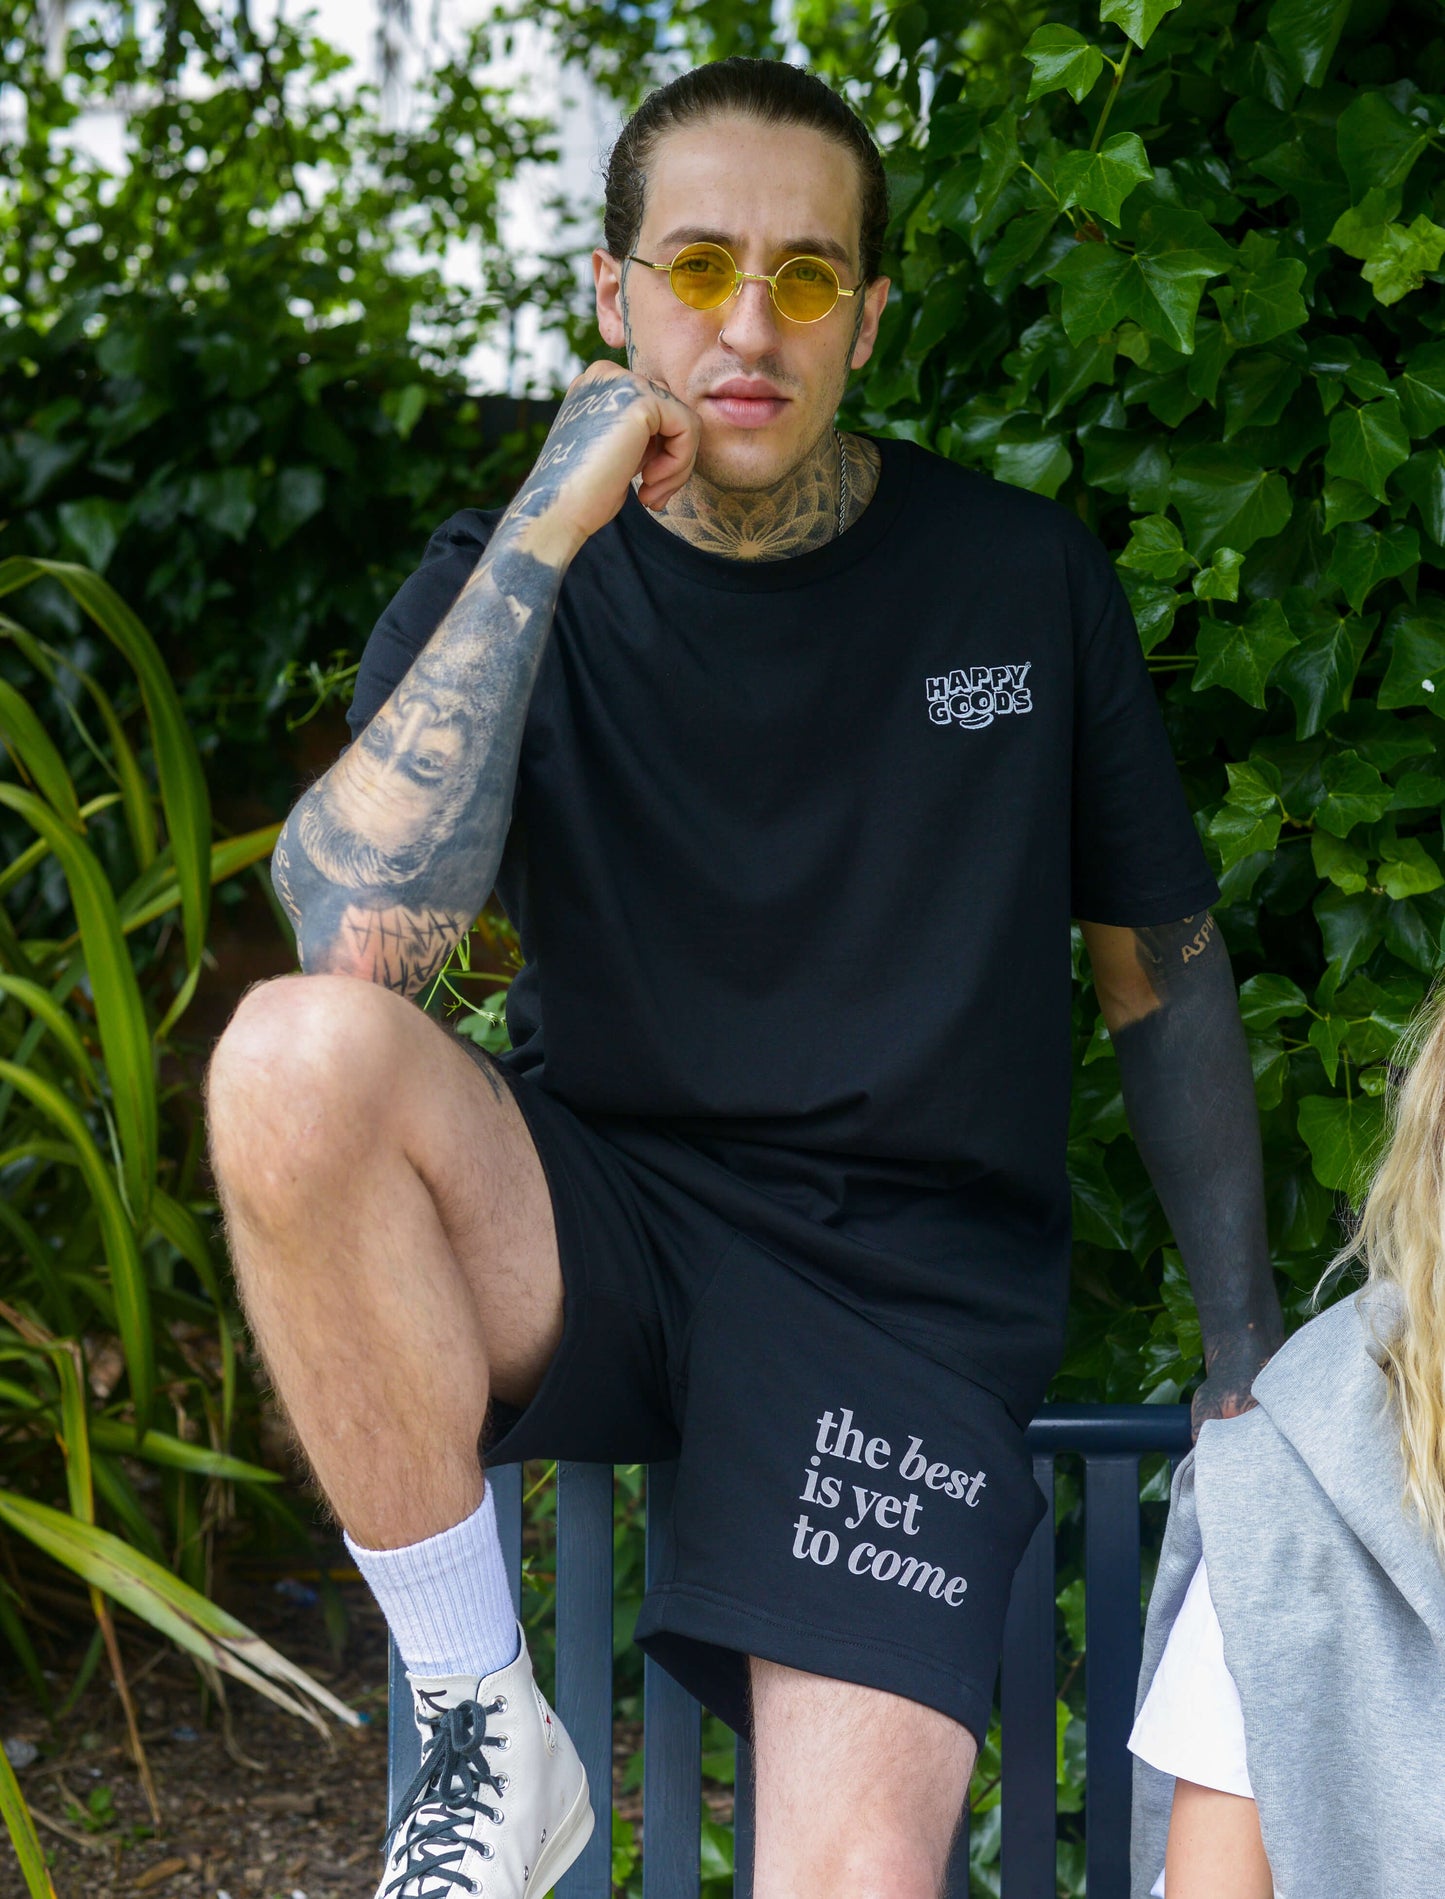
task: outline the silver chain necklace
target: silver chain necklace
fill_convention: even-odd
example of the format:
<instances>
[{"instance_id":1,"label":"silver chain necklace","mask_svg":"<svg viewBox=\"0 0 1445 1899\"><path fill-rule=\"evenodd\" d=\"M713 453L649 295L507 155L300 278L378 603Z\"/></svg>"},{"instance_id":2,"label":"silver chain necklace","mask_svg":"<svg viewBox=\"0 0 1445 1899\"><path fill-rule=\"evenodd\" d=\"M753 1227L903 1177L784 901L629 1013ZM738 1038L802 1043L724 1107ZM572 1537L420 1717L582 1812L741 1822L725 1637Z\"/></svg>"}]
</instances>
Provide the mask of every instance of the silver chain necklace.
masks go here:
<instances>
[{"instance_id":1,"label":"silver chain necklace","mask_svg":"<svg viewBox=\"0 0 1445 1899\"><path fill-rule=\"evenodd\" d=\"M838 447L840 464L838 501L837 508L837 535L840 536L845 530L847 509L849 498L849 487L846 452L841 434L835 428L834 432Z\"/></svg>"}]
</instances>

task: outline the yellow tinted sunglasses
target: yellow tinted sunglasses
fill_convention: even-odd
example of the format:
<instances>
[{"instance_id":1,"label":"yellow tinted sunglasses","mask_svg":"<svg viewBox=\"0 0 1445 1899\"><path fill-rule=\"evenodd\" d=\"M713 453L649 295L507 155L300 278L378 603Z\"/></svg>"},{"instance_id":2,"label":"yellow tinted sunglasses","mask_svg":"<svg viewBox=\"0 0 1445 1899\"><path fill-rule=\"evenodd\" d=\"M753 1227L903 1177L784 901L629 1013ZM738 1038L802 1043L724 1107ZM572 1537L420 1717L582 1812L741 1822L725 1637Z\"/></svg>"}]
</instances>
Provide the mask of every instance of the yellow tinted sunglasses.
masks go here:
<instances>
[{"instance_id":1,"label":"yellow tinted sunglasses","mask_svg":"<svg viewBox=\"0 0 1445 1899\"><path fill-rule=\"evenodd\" d=\"M842 287L832 266L821 258L805 255L789 257L774 274L742 272L726 247L710 242L697 242L684 246L668 264L654 263L632 254L629 259L653 271L665 273L677 298L694 310L712 310L727 302L746 281L766 282L774 307L792 322L807 323L818 321L831 311L840 297L852 298L858 291Z\"/></svg>"}]
</instances>

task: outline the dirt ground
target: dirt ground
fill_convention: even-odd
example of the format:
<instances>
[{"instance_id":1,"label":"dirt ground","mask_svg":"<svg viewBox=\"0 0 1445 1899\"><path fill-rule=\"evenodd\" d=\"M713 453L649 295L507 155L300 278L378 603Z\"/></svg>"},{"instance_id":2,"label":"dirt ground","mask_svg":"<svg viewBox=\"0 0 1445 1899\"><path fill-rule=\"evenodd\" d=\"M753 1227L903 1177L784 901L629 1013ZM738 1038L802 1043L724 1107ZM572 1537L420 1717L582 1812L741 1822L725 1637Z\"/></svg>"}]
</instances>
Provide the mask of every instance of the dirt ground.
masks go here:
<instances>
[{"instance_id":1,"label":"dirt ground","mask_svg":"<svg viewBox=\"0 0 1445 1899\"><path fill-rule=\"evenodd\" d=\"M0 1739L35 1745L40 1756L17 1774L52 1859L52 1876L59 1899L127 1899L136 1894L183 1899L372 1899L379 1876L385 1798L386 1652L384 1624L361 1583L341 1583L350 1625L340 1670L334 1670L320 1610L295 1583L267 1580L228 1594L227 1606L368 1718L359 1732L331 1726L332 1742L237 1684L230 1693L230 1742L216 1710L203 1714L198 1678L186 1659L133 1624L123 1627L123 1649L164 1821L155 1835L139 1779L127 1753L124 1715L103 1666L56 1740L12 1677L0 1684ZM0 1843L0 1897L19 1899L25 1889L7 1843ZM616 1746L618 1776L639 1737L619 1733ZM618 1809L634 1820L640 1818L640 1797L619 1794ZM60 1668L56 1685L62 1692L70 1676Z\"/></svg>"}]
</instances>

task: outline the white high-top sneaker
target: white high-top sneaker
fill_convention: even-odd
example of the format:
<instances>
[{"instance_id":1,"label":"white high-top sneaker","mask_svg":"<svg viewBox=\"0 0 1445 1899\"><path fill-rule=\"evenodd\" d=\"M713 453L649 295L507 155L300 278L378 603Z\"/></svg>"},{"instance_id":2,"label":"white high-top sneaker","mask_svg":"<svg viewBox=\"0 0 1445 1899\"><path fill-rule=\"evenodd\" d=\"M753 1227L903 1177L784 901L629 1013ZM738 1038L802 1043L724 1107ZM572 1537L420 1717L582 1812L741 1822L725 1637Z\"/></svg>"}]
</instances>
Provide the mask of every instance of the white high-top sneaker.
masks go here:
<instances>
[{"instance_id":1,"label":"white high-top sneaker","mask_svg":"<svg viewBox=\"0 0 1445 1899\"><path fill-rule=\"evenodd\" d=\"M409 1677L422 1749L421 1767L390 1820L387 1864L375 1899L449 1899L461 1892L487 1899L542 1899L580 1855L593 1829L593 1815L586 1776L573 1744L536 1685L524 1638L517 1658L505 1668L476 1681L469 1677Z\"/></svg>"}]
</instances>

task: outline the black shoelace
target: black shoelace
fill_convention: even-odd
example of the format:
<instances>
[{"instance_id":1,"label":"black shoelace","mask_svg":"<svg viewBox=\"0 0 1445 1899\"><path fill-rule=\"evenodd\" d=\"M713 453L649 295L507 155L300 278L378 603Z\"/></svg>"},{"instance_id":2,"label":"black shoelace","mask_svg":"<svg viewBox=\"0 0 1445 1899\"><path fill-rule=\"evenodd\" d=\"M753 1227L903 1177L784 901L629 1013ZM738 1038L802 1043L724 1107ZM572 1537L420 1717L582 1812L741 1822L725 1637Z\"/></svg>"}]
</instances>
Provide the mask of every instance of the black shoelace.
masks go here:
<instances>
[{"instance_id":1,"label":"black shoelace","mask_svg":"<svg viewBox=\"0 0 1445 1899\"><path fill-rule=\"evenodd\" d=\"M477 1811L500 1823L503 1815L480 1798L483 1789L502 1791L482 1750L505 1745L504 1738L486 1733L486 1716L501 1710L498 1701L483 1706L468 1699L441 1711L417 1774L400 1799L387 1830L384 1851L405 1827L405 1868L383 1890L388 1894L409 1891L415 1899L453 1887L476 1893L477 1885L459 1870L470 1843L466 1834Z\"/></svg>"}]
</instances>

